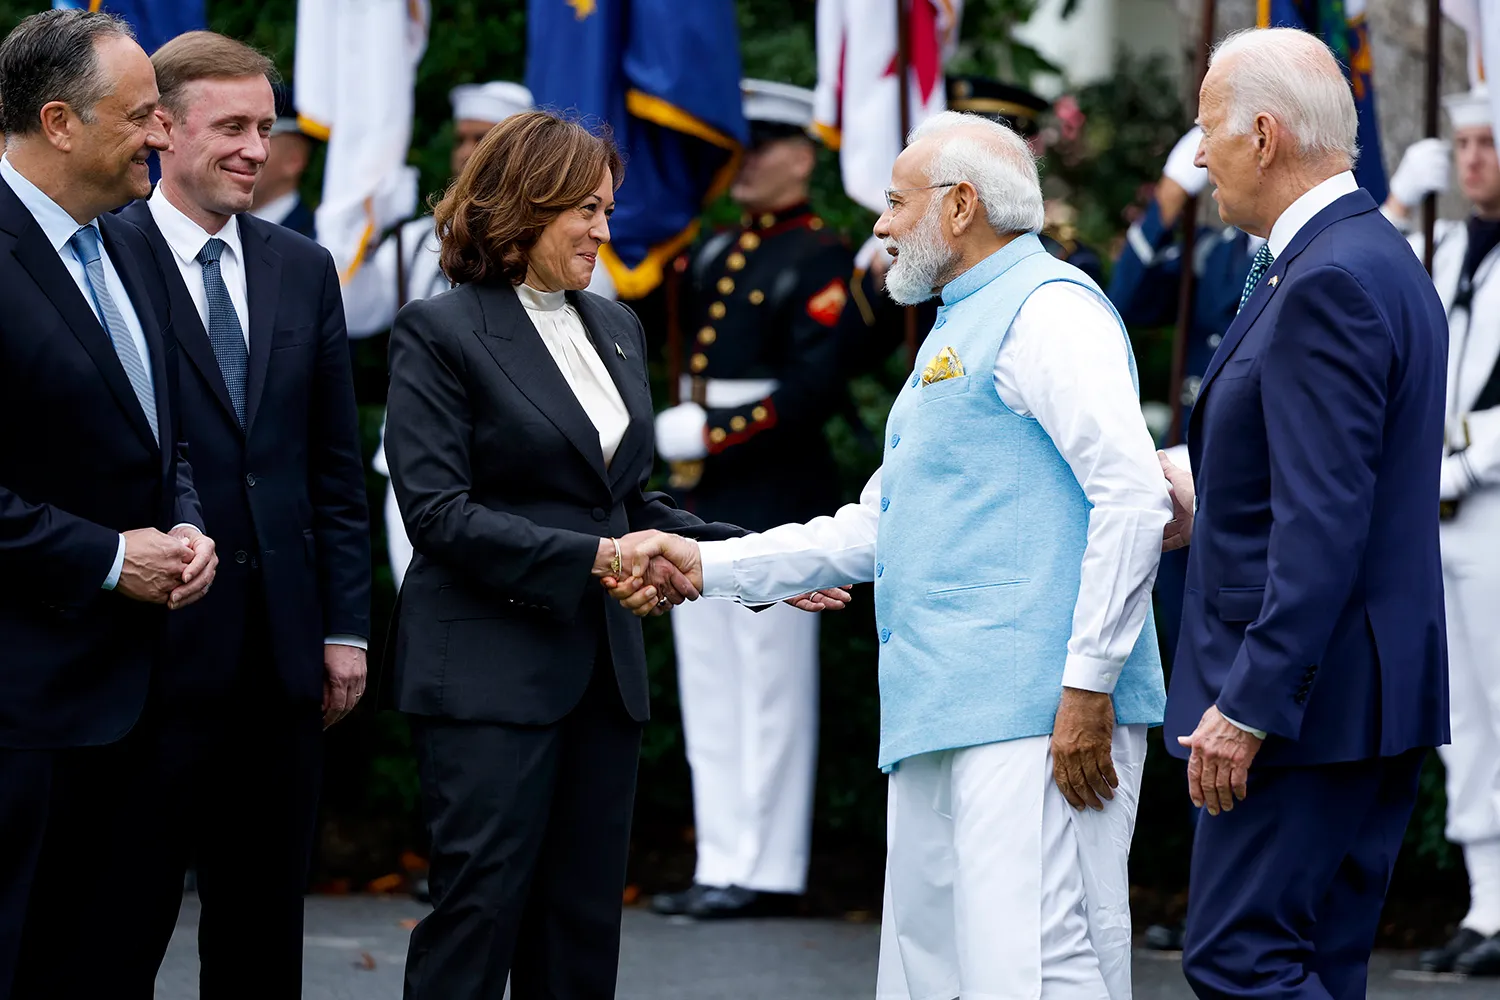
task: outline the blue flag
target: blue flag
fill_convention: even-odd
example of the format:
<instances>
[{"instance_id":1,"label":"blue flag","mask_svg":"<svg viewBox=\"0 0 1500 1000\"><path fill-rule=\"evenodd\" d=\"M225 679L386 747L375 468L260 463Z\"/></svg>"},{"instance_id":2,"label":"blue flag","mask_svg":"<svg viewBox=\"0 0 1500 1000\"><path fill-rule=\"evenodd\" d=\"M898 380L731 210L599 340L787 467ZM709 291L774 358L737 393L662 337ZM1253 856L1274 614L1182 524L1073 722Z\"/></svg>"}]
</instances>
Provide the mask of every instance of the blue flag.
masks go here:
<instances>
[{"instance_id":1,"label":"blue flag","mask_svg":"<svg viewBox=\"0 0 1500 1000\"><path fill-rule=\"evenodd\" d=\"M128 21L136 32L138 42L148 55L166 42L183 33L207 28L206 0L54 0L53 7L57 9L83 9L112 13Z\"/></svg>"},{"instance_id":2,"label":"blue flag","mask_svg":"<svg viewBox=\"0 0 1500 1000\"><path fill-rule=\"evenodd\" d=\"M1388 195L1387 177L1382 159L1373 78L1373 64L1364 0L1258 0L1258 27L1293 27L1318 35L1336 55L1350 80L1358 118L1358 140L1360 155L1354 172L1358 184L1367 190L1379 205Z\"/></svg>"},{"instance_id":3,"label":"blue flag","mask_svg":"<svg viewBox=\"0 0 1500 1000\"><path fill-rule=\"evenodd\" d=\"M749 136L741 105L738 37L733 0L529 0L527 84L538 106L608 124L626 162L625 179L618 193L611 240L600 252L619 294L626 299L643 297L661 282L665 265L695 238L702 207L725 191L732 180Z\"/></svg>"}]
</instances>

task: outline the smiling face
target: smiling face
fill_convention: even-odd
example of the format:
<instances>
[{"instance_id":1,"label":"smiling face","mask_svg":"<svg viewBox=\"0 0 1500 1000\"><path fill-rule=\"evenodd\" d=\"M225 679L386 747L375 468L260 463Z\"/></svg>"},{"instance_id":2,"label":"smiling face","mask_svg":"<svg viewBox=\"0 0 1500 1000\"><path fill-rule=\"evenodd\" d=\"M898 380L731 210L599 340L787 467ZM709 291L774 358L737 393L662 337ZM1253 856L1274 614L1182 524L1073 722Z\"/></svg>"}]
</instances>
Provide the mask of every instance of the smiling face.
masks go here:
<instances>
[{"instance_id":1,"label":"smiling face","mask_svg":"<svg viewBox=\"0 0 1500 1000\"><path fill-rule=\"evenodd\" d=\"M87 180L103 212L151 194L148 160L151 151L166 149L166 135L156 115L158 94L153 66L139 45L129 38L115 35L96 42L96 55L102 76L115 82L112 92L100 99L92 110L92 123L79 117L69 125L69 154Z\"/></svg>"},{"instance_id":2,"label":"smiling face","mask_svg":"<svg viewBox=\"0 0 1500 1000\"><path fill-rule=\"evenodd\" d=\"M929 299L947 279L959 252L945 239L942 223L942 212L951 187L932 187L928 172L936 148L931 141L920 141L907 148L897 159L893 168L888 208L877 221L873 233L884 242L886 251L893 259L886 277L886 292L899 304L914 304Z\"/></svg>"},{"instance_id":3,"label":"smiling face","mask_svg":"<svg viewBox=\"0 0 1500 1000\"><path fill-rule=\"evenodd\" d=\"M171 143L171 151L163 155L163 181L179 208L212 233L231 216L251 209L256 182L267 159L270 129L276 117L273 90L264 75L240 78L195 80L185 85L174 110L163 109L162 115Z\"/></svg>"},{"instance_id":4,"label":"smiling face","mask_svg":"<svg viewBox=\"0 0 1500 1000\"><path fill-rule=\"evenodd\" d=\"M606 167L592 192L573 208L565 209L546 225L526 255L527 265L526 283L542 291L583 290L591 281L599 248L610 239L608 220L615 208L613 175Z\"/></svg>"}]
</instances>

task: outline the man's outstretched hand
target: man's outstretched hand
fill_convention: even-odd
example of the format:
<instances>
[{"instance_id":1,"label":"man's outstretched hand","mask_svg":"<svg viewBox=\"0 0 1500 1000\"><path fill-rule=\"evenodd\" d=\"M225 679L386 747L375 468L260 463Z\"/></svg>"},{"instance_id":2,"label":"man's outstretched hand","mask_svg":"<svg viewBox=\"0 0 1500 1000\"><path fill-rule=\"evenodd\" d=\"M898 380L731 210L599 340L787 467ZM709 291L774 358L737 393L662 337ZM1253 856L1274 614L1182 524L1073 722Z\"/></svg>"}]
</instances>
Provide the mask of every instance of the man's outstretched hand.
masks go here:
<instances>
[{"instance_id":1,"label":"man's outstretched hand","mask_svg":"<svg viewBox=\"0 0 1500 1000\"><path fill-rule=\"evenodd\" d=\"M660 614L685 600L695 599L701 594L702 578L700 553L696 541L653 530L629 534L619 539L621 558L621 577L606 573L600 581L612 597L639 617Z\"/></svg>"}]
</instances>

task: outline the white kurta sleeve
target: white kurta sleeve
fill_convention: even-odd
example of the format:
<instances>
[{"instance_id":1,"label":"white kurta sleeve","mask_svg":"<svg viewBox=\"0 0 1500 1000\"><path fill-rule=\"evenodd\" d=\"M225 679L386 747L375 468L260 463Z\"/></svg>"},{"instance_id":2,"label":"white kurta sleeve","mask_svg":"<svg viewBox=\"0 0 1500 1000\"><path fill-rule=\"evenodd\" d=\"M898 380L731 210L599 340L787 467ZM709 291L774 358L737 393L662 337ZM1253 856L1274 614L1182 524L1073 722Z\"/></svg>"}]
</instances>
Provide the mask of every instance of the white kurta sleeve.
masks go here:
<instances>
[{"instance_id":1,"label":"white kurta sleeve","mask_svg":"<svg viewBox=\"0 0 1500 1000\"><path fill-rule=\"evenodd\" d=\"M1073 284L1053 283L1036 290L1019 311L996 359L995 382L1002 401L1019 414L1035 418L1069 465L1092 507L1063 680L1064 686L1111 693L1145 623L1159 559L1163 529L1171 516L1170 498L1129 371L1126 342L1113 315L1090 291Z\"/></svg>"},{"instance_id":2,"label":"white kurta sleeve","mask_svg":"<svg viewBox=\"0 0 1500 1000\"><path fill-rule=\"evenodd\" d=\"M705 597L730 598L746 604L771 603L811 591L873 580L881 479L878 469L863 489L859 502L846 505L831 516L820 516L804 524L781 525L761 533L728 540L700 543Z\"/></svg>"}]
</instances>

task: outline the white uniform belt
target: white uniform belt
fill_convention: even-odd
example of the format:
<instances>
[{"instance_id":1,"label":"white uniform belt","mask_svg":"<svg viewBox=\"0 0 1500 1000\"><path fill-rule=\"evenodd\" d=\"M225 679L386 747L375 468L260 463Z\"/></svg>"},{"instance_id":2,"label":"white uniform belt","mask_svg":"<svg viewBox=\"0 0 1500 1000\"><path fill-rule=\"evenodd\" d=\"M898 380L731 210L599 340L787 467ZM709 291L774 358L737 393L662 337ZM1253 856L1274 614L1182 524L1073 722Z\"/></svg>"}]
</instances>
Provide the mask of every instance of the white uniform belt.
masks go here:
<instances>
[{"instance_id":1,"label":"white uniform belt","mask_svg":"<svg viewBox=\"0 0 1500 1000\"><path fill-rule=\"evenodd\" d=\"M779 388L779 381L774 379L705 379L706 389L705 406L714 409L736 408L758 402L768 397ZM682 375L680 381L680 398L686 402L692 399L692 376Z\"/></svg>"}]
</instances>

